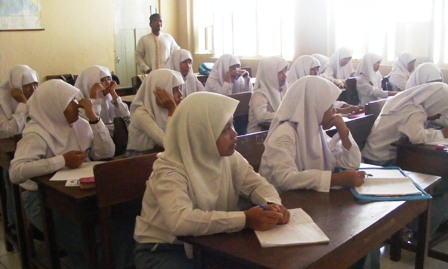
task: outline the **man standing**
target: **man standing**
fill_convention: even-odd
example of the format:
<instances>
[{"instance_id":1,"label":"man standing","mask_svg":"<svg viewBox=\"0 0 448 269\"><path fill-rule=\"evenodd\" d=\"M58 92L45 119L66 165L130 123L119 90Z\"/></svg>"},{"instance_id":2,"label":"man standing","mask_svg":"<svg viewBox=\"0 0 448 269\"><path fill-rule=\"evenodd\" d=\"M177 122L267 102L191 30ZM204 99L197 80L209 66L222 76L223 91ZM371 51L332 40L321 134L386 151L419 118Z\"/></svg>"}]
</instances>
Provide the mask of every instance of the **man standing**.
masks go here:
<instances>
[{"instance_id":1,"label":"man standing","mask_svg":"<svg viewBox=\"0 0 448 269\"><path fill-rule=\"evenodd\" d=\"M136 64L143 73L147 74L156 69L163 68L166 62L173 51L180 48L174 39L170 34L164 33L161 32L162 24L162 19L160 14L155 13L150 16L150 21L149 25L151 28L151 33L148 34L141 37L137 45L135 55Z\"/></svg>"}]
</instances>

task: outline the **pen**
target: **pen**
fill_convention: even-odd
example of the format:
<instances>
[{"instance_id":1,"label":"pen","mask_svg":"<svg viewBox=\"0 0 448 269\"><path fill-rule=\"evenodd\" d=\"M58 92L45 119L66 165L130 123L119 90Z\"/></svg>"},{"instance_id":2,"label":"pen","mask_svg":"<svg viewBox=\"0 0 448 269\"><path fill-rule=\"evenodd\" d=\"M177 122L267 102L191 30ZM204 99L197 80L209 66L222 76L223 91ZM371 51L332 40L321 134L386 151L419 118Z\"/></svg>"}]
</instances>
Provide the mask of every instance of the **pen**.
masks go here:
<instances>
[{"instance_id":1,"label":"pen","mask_svg":"<svg viewBox=\"0 0 448 269\"><path fill-rule=\"evenodd\" d=\"M260 203L259 207L265 211L269 211L269 207L268 209L265 205L261 205Z\"/></svg>"},{"instance_id":2,"label":"pen","mask_svg":"<svg viewBox=\"0 0 448 269\"><path fill-rule=\"evenodd\" d=\"M366 177L373 177L373 175L371 174L366 174Z\"/></svg>"}]
</instances>

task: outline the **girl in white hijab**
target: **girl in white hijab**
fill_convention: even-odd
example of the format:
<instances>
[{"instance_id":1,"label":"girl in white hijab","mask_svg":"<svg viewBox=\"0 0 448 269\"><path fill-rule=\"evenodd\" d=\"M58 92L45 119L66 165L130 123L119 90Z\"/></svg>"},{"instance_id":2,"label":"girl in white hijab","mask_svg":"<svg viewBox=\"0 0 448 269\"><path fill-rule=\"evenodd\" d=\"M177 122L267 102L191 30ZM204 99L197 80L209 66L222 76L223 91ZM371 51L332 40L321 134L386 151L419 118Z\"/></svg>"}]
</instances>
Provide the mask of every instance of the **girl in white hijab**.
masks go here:
<instances>
[{"instance_id":1,"label":"girl in white hijab","mask_svg":"<svg viewBox=\"0 0 448 269\"><path fill-rule=\"evenodd\" d=\"M392 146L392 143L396 142L402 137L407 137L411 143L417 144L440 140L448 136L448 129L438 130L425 128L428 120L439 116L448 116L448 110L447 101L448 99L448 86L440 82L433 82L414 87L402 92L387 100L370 133L362 153L366 162L381 165L393 165L396 157L396 147Z\"/></svg>"},{"instance_id":2,"label":"girl in white hijab","mask_svg":"<svg viewBox=\"0 0 448 269\"><path fill-rule=\"evenodd\" d=\"M416 58L409 53L400 53L394 63L391 71L389 75L389 83L391 84L394 91L402 91L406 89L406 84L411 74L414 70Z\"/></svg>"},{"instance_id":3,"label":"girl in white hijab","mask_svg":"<svg viewBox=\"0 0 448 269\"><path fill-rule=\"evenodd\" d=\"M383 57L373 53L367 53L361 60L355 74L357 80L356 85L358 95L361 105L365 105L368 102L394 95L398 92L390 91L383 91L381 87L381 83L382 77L379 71L380 64Z\"/></svg>"},{"instance_id":4,"label":"girl in white hijab","mask_svg":"<svg viewBox=\"0 0 448 269\"><path fill-rule=\"evenodd\" d=\"M114 117L126 116L130 115L128 107L116 93L116 89L118 86L116 82L112 80L111 74L108 68L96 65L85 69L77 78L75 84L76 88L80 89L84 98L90 98L94 106L95 113L100 116L104 123L109 124L113 123ZM86 114L80 113L83 118L87 119Z\"/></svg>"},{"instance_id":5,"label":"girl in white hijab","mask_svg":"<svg viewBox=\"0 0 448 269\"><path fill-rule=\"evenodd\" d=\"M320 63L317 59L312 56L308 55L304 55L302 56L301 56L296 59L287 73L287 81L288 85L292 85L295 81L303 77L308 75L312 75L315 76L320 74Z\"/></svg>"},{"instance_id":6,"label":"girl in white hijab","mask_svg":"<svg viewBox=\"0 0 448 269\"><path fill-rule=\"evenodd\" d=\"M254 88L250 82L250 78L249 73L245 70L241 69L241 64L239 60L234 56L230 54L224 54L216 61L210 74L206 82L205 87L207 91L212 92L220 93L225 95L229 95L235 93L250 91Z\"/></svg>"},{"instance_id":7,"label":"girl in white hijab","mask_svg":"<svg viewBox=\"0 0 448 269\"><path fill-rule=\"evenodd\" d=\"M361 161L361 155L357 145L340 115L334 113L333 105L341 91L331 82L323 78L315 76L308 76L298 80L291 85L271 124L268 135L264 143L265 148L260 167L260 174L268 179L278 190L283 191L294 189L311 189L323 192L328 192L332 186L358 186L363 183L364 173L351 170L347 170L341 173L332 173L337 166L348 169L357 169ZM335 126L338 132L331 138L323 130Z\"/></svg>"},{"instance_id":8,"label":"girl in white hijab","mask_svg":"<svg viewBox=\"0 0 448 269\"><path fill-rule=\"evenodd\" d=\"M151 72L145 79L139 89L131 105L131 115L130 124L128 128L129 134L126 156L134 156L143 154L153 150L161 150L164 144L164 140L165 132L169 116L173 114L177 104L181 103L182 97L182 87L184 83L182 76L179 72L167 69L158 69Z\"/></svg>"},{"instance_id":9,"label":"girl in white hijab","mask_svg":"<svg viewBox=\"0 0 448 269\"><path fill-rule=\"evenodd\" d=\"M353 76L354 70L352 63L352 58L353 52L351 49L342 47L334 52L330 57L324 73L323 74L324 77L330 80L334 83L340 88L345 88L345 80L349 77Z\"/></svg>"},{"instance_id":10,"label":"girl in white hijab","mask_svg":"<svg viewBox=\"0 0 448 269\"><path fill-rule=\"evenodd\" d=\"M50 174L66 167L71 169L79 167L84 161L105 159L113 157L115 149L114 144L104 123L96 117L89 99L78 100L81 92L76 88L61 80L50 80L41 84L32 97L28 102L31 120L26 124L22 138L17 145L14 158L11 163L10 172L10 178L13 183L19 184L27 190L22 195L25 213L33 224L42 231L43 227L40 211L40 203L36 183L27 179L39 176ZM75 266L83 262L83 249L79 229L66 219L55 213L54 218L56 233L56 240L68 254ZM86 110L90 123L79 116L79 108ZM77 268L83 268L82 264Z\"/></svg>"},{"instance_id":11,"label":"girl in white hijab","mask_svg":"<svg viewBox=\"0 0 448 269\"><path fill-rule=\"evenodd\" d=\"M257 79L255 85L254 90L249 103L249 120L247 129L248 133L260 131L262 130L258 124L264 122L270 122L274 116L286 92L286 72L288 64L283 58L275 56L272 57L264 58L260 61L257 73Z\"/></svg>"},{"instance_id":12,"label":"girl in white hijab","mask_svg":"<svg viewBox=\"0 0 448 269\"><path fill-rule=\"evenodd\" d=\"M38 73L26 65L17 65L10 70L8 80L0 86L0 139L11 137L21 133L25 125L28 114L27 101L37 88L39 81Z\"/></svg>"},{"instance_id":13,"label":"girl in white hijab","mask_svg":"<svg viewBox=\"0 0 448 269\"><path fill-rule=\"evenodd\" d=\"M406 85L406 89L407 89L423 84L433 82L442 82L443 80L443 76L441 71L439 67L433 63L421 63L415 70L409 78Z\"/></svg>"},{"instance_id":14,"label":"girl in white hijab","mask_svg":"<svg viewBox=\"0 0 448 269\"><path fill-rule=\"evenodd\" d=\"M246 227L257 230L267 230L279 224L288 223L289 213L281 204L279 196L274 187L252 169L246 160L235 150L237 134L233 128L232 116L238 104L237 100L214 93L201 92L192 94L179 105L167 127L165 151L159 154L148 182L143 201L141 215L137 217L134 237L137 242L136 253L136 268L192 268L192 260L187 259L182 242L176 236L194 235L195 236L238 231ZM263 204L269 207L270 211L265 211L258 207L253 207L243 212L237 205L241 195L255 204ZM275 205L267 205L268 201Z\"/></svg>"},{"instance_id":15,"label":"girl in white hijab","mask_svg":"<svg viewBox=\"0 0 448 269\"><path fill-rule=\"evenodd\" d=\"M325 55L321 54L312 54L311 56L315 58L319 61L320 65L319 68L319 72L320 74L324 74L329 61L329 57Z\"/></svg>"},{"instance_id":16,"label":"girl in white hijab","mask_svg":"<svg viewBox=\"0 0 448 269\"><path fill-rule=\"evenodd\" d=\"M441 130L426 128L427 121L442 116L448 116L448 110L447 101L448 99L448 85L441 82L433 82L420 85L406 90L387 100L380 114L376 120L362 152L364 162L377 165L387 166L391 166L395 165L396 153L396 147L391 144L397 142L402 138L407 138L411 144L419 144L441 140L448 137L448 127ZM432 210L430 224L430 235L433 235L441 223L447 220L448 212L448 195L446 192L448 181L444 181L436 185L433 191Z\"/></svg>"},{"instance_id":17,"label":"girl in white hijab","mask_svg":"<svg viewBox=\"0 0 448 269\"><path fill-rule=\"evenodd\" d=\"M186 97L191 93L201 91L205 91L205 88L202 83L198 80L196 76L192 70L192 57L191 53L187 50L184 49L174 50L167 62L164 68L166 68L180 72L185 82L183 89L183 96Z\"/></svg>"}]
</instances>

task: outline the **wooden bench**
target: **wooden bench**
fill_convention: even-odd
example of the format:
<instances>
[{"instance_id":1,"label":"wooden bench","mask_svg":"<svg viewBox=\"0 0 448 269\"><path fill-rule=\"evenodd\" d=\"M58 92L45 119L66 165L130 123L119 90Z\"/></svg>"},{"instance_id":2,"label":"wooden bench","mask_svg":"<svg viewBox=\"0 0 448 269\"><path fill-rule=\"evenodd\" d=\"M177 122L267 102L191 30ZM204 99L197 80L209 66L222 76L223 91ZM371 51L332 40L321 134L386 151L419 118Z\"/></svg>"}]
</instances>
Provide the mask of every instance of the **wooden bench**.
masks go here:
<instances>
[{"instance_id":1,"label":"wooden bench","mask_svg":"<svg viewBox=\"0 0 448 269\"><path fill-rule=\"evenodd\" d=\"M384 99L383 99L372 101L366 104L365 107L365 113L366 115L370 114L374 115L375 120L379 115L380 114L383 107L387 100L387 98L386 98Z\"/></svg>"},{"instance_id":2,"label":"wooden bench","mask_svg":"<svg viewBox=\"0 0 448 269\"><path fill-rule=\"evenodd\" d=\"M343 101L349 104L354 105L358 105L360 103L356 87L356 83L357 81L355 77L351 77L346 79L346 88L342 92L338 98L339 101Z\"/></svg>"},{"instance_id":3,"label":"wooden bench","mask_svg":"<svg viewBox=\"0 0 448 269\"><path fill-rule=\"evenodd\" d=\"M102 268L113 268L112 238L114 234L112 232L112 219L117 218L121 221L126 220L133 224L131 231L120 231L132 234L136 216L140 214L143 196L146 188L146 183L152 171L153 164L157 158L155 153L146 155L131 158L116 160L95 165L93 169L94 173L98 206L102 249Z\"/></svg>"},{"instance_id":4,"label":"wooden bench","mask_svg":"<svg viewBox=\"0 0 448 269\"><path fill-rule=\"evenodd\" d=\"M228 96L235 99L239 101L239 103L235 111L234 116L234 125L235 129L239 135L243 135L247 133L248 118L249 110L249 103L251 98L252 92L248 91L249 92L244 92L233 94Z\"/></svg>"},{"instance_id":5,"label":"wooden bench","mask_svg":"<svg viewBox=\"0 0 448 269\"><path fill-rule=\"evenodd\" d=\"M349 120L345 122L360 150L363 148L366 142L375 121L374 115L365 115L365 116L352 119ZM332 136L337 132L335 128L333 128L326 131L329 136Z\"/></svg>"},{"instance_id":6,"label":"wooden bench","mask_svg":"<svg viewBox=\"0 0 448 269\"><path fill-rule=\"evenodd\" d=\"M246 159L256 172L258 172L261 161L261 158L264 151L264 142L267 136L268 131L260 131L262 132L257 132L244 135L238 136L237 141L237 146L236 150Z\"/></svg>"}]
</instances>

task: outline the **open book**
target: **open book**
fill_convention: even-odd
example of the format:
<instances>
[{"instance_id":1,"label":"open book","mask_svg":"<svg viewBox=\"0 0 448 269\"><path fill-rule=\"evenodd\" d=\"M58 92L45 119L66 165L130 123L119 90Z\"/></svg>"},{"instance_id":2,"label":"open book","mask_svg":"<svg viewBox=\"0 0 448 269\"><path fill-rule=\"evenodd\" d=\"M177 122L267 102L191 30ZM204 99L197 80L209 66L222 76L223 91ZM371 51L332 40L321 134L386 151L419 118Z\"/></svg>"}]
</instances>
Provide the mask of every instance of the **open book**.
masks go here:
<instances>
[{"instance_id":1,"label":"open book","mask_svg":"<svg viewBox=\"0 0 448 269\"><path fill-rule=\"evenodd\" d=\"M283 246L307 244L321 243L325 243L329 242L329 239L305 211L300 208L290 209L290 222L284 225L278 225L272 229L265 231L255 231L255 232L262 247L268 247Z\"/></svg>"},{"instance_id":2,"label":"open book","mask_svg":"<svg viewBox=\"0 0 448 269\"><path fill-rule=\"evenodd\" d=\"M365 171L367 176L364 180L364 184L360 186L355 188L358 193L362 195L387 196L419 195L422 195L422 193L416 186L413 182L412 179L403 174L400 169L383 169L379 168L377 169L358 169L361 171Z\"/></svg>"}]
</instances>

